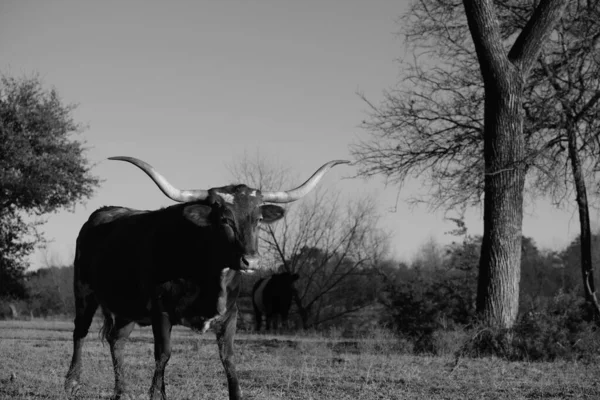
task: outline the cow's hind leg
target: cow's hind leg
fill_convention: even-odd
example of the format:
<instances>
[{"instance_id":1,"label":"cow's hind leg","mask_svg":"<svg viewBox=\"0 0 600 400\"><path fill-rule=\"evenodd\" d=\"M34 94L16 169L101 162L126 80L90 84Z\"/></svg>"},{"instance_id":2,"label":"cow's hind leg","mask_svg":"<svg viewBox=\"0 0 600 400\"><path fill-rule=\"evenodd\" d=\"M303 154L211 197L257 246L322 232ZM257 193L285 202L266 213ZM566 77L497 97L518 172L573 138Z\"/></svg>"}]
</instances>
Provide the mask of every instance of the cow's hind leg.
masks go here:
<instances>
[{"instance_id":1,"label":"cow's hind leg","mask_svg":"<svg viewBox=\"0 0 600 400\"><path fill-rule=\"evenodd\" d=\"M116 317L111 329L107 334L107 339L109 343L115 376L114 400L119 400L126 397L127 389L126 380L124 374L124 369L123 354L125 344L135 325L133 322Z\"/></svg>"},{"instance_id":2,"label":"cow's hind leg","mask_svg":"<svg viewBox=\"0 0 600 400\"><path fill-rule=\"evenodd\" d=\"M229 397L230 400L240 400L242 397L236 370L233 358L234 356L233 346L236 329L237 314L237 310L236 308L222 324L217 331L217 340L220 358L226 373L228 385Z\"/></svg>"},{"instance_id":3,"label":"cow's hind leg","mask_svg":"<svg viewBox=\"0 0 600 400\"><path fill-rule=\"evenodd\" d=\"M154 339L155 371L150 392L150 400L166 400L166 393L164 379L164 371L171 354L171 346L170 337L172 325L168 316L166 313L161 313L152 317L152 327Z\"/></svg>"},{"instance_id":4,"label":"cow's hind leg","mask_svg":"<svg viewBox=\"0 0 600 400\"><path fill-rule=\"evenodd\" d=\"M82 366L81 361L81 357L82 347L92 321L94 315L98 307L98 302L93 294L90 293L85 295L80 295L76 294L75 303L76 309L75 326L73 334L73 354L71 364L65 380L65 389L67 393L73 395L82 387L80 383Z\"/></svg>"}]
</instances>

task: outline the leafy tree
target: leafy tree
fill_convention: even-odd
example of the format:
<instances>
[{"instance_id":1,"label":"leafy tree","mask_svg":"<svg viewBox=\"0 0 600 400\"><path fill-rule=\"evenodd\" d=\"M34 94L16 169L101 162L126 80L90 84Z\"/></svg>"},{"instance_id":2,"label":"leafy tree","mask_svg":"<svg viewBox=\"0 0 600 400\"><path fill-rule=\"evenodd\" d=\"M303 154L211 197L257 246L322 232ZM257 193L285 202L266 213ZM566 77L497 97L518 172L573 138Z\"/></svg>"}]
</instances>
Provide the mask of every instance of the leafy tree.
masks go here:
<instances>
[{"instance_id":1,"label":"leafy tree","mask_svg":"<svg viewBox=\"0 0 600 400\"><path fill-rule=\"evenodd\" d=\"M94 189L99 183L99 179L91 175L89 163L85 157L84 143L73 136L83 130L82 126L74 121L72 114L75 106L64 104L55 89L46 90L37 76L18 79L2 75L0 79L0 166L0 296L23 297L26 293L22 277L27 264L25 259L43 239L37 229L43 221L39 217L63 208L73 207L77 202L90 197Z\"/></svg>"},{"instance_id":2,"label":"leafy tree","mask_svg":"<svg viewBox=\"0 0 600 400\"><path fill-rule=\"evenodd\" d=\"M523 196L529 155L526 137L523 133L523 108L529 75L541 49L561 14L567 1L561 0L542 1L533 9L517 5L521 10L522 26L509 32L503 23L513 10L503 6L514 2L508 1L463 1L464 10L457 1L422 0L415 2L408 38L425 46L427 53L423 58L434 67L429 72L418 66L409 71L408 79L415 87L388 92L382 107L372 106L372 118L364 124L374 136L373 140L358 144L354 150L363 165L362 175L382 173L401 184L410 175L427 176L433 190L432 204L461 208L478 202L484 192L484 232L480 263L477 309L489 325L507 327L513 324L517 315ZM436 63L436 56L443 61L441 65Z\"/></svg>"}]
</instances>

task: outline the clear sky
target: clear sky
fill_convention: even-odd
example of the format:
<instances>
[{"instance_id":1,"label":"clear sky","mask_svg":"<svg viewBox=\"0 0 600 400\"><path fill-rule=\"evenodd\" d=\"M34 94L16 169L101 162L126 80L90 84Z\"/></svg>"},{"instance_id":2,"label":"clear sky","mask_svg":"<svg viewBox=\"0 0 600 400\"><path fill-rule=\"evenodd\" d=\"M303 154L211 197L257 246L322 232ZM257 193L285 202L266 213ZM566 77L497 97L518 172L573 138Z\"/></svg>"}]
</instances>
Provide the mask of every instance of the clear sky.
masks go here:
<instances>
[{"instance_id":1,"label":"clear sky","mask_svg":"<svg viewBox=\"0 0 600 400\"><path fill-rule=\"evenodd\" d=\"M45 253L39 252L32 258L33 268L41 265L46 257L70 264L78 231L92 211L101 205L121 205L148 210L172 204L142 172L129 164L105 160L112 155L129 155L148 161L180 188L206 188L233 183L229 167L245 154L258 152L273 163L286 165L301 180L330 159L350 159L349 145L366 136L359 126L368 107L355 94L360 91L377 104L383 90L396 84L401 71L395 60L404 56L404 45L395 20L405 11L407 0L283 1L153 1L3 0L0 5L0 72L16 77L38 72L45 83L56 87L66 103L79 103L75 119L90 126L83 135L90 148L88 156L95 165L93 173L105 180L93 198L73 211L51 215L43 230L52 242ZM452 240L444 233L454 227L441 214L407 206L404 200L421 187L417 180L398 191L396 187L385 187L381 180L341 179L355 173L352 167L338 166L324 181L349 197L370 191L377 194L384 229L393 230L392 247L394 256L409 260L420 245L432 237L443 243ZM542 247L562 247L578 233L578 220L574 208L559 212L545 202L528 206L523 231ZM481 233L481 210L472 210L467 219L470 232ZM599 220L596 213L592 224L597 227Z\"/></svg>"}]
</instances>

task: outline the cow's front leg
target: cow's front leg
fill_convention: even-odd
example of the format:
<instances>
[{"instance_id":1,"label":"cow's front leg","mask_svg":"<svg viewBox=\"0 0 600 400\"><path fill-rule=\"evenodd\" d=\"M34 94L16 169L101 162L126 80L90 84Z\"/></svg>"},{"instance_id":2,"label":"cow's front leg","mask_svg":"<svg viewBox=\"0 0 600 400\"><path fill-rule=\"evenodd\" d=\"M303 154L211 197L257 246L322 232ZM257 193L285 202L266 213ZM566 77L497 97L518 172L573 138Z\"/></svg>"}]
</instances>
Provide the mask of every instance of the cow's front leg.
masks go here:
<instances>
[{"instance_id":1,"label":"cow's front leg","mask_svg":"<svg viewBox=\"0 0 600 400\"><path fill-rule=\"evenodd\" d=\"M151 400L166 400L166 396L164 380L164 371L171 354L171 348L170 337L172 325L168 316L165 312L160 312L152 318L152 327L154 339L155 371L149 394Z\"/></svg>"},{"instance_id":2,"label":"cow's front leg","mask_svg":"<svg viewBox=\"0 0 600 400\"><path fill-rule=\"evenodd\" d=\"M76 315L74 323L75 327L73 334L73 354L71 364L65 380L65 389L69 395L75 395L81 388L81 376L82 366L81 359L84 340L87 335L95 313L99 305L93 293L91 294L80 293L83 291L79 285L75 285L75 301Z\"/></svg>"},{"instance_id":3,"label":"cow's front leg","mask_svg":"<svg viewBox=\"0 0 600 400\"><path fill-rule=\"evenodd\" d=\"M233 348L234 336L236 331L237 311L237 307L234 308L227 318L221 325L217 331L217 340L220 358L226 373L230 400L238 400L242 399L241 391L238 380L236 369L233 358L234 354Z\"/></svg>"},{"instance_id":4,"label":"cow's front leg","mask_svg":"<svg viewBox=\"0 0 600 400\"><path fill-rule=\"evenodd\" d=\"M124 369L123 354L125 344L134 327L134 322L121 319L117 317L115 320L115 324L108 337L115 376L114 400L119 400L125 398L127 391L126 380L124 376Z\"/></svg>"}]
</instances>

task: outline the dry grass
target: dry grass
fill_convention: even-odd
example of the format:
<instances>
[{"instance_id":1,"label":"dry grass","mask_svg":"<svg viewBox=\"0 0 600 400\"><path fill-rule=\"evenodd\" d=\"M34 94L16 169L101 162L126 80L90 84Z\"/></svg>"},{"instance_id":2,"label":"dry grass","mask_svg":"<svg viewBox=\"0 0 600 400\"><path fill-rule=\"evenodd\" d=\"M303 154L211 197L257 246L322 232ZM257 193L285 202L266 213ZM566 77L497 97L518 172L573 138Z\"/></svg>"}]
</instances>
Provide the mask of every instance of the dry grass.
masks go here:
<instances>
[{"instance_id":1,"label":"dry grass","mask_svg":"<svg viewBox=\"0 0 600 400\"><path fill-rule=\"evenodd\" d=\"M594 364L568 363L535 363L509 362L495 358L461 359L457 364L452 357L428 357L399 354L397 341L379 330L365 339L349 341L330 335L323 337L278 337L242 334L236 339L237 362L243 391L248 399L366 399L596 399L600 398L600 388L596 383L600 367ZM63 380L71 355L71 323L46 321L0 322L0 399L64 399ZM167 392L171 399L226 399L228 393L213 334L198 335L184 328L178 328L174 330L174 351L166 372ZM85 388L79 399L109 398L112 392L113 378L108 346L98 341L97 326L92 328L84 349L84 370ZM137 328L127 348L127 372L135 398L145 398L153 371L152 339L150 329Z\"/></svg>"}]
</instances>

